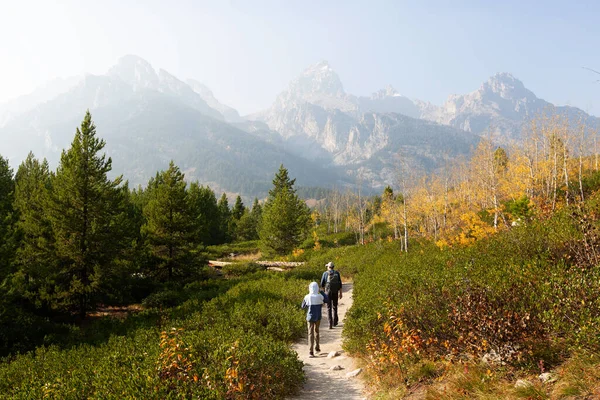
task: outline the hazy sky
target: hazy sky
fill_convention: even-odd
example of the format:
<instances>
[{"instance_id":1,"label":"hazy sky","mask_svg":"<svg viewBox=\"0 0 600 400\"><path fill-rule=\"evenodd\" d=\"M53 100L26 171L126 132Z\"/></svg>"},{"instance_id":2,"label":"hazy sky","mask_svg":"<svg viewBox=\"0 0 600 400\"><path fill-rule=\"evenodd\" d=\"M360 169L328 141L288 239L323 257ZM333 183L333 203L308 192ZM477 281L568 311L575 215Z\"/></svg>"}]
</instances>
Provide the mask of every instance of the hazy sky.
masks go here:
<instances>
[{"instance_id":1,"label":"hazy sky","mask_svg":"<svg viewBox=\"0 0 600 400\"><path fill-rule=\"evenodd\" d=\"M571 104L600 116L600 76L581 68L585 66L600 70L600 23L600 1L533 1L519 0L491 1L379 1L245 0L183 1L134 0L58 1L0 0L0 102L28 92L49 79L84 73L104 73L124 54L136 54L148 60L156 69L163 68L182 79L194 78L207 84L221 101L234 107L244 114L268 107L280 91L307 66L324 59L338 72L347 92L366 96L390 83L404 95L441 104L449 94L471 92L495 72L511 72L540 97L557 104Z\"/></svg>"}]
</instances>

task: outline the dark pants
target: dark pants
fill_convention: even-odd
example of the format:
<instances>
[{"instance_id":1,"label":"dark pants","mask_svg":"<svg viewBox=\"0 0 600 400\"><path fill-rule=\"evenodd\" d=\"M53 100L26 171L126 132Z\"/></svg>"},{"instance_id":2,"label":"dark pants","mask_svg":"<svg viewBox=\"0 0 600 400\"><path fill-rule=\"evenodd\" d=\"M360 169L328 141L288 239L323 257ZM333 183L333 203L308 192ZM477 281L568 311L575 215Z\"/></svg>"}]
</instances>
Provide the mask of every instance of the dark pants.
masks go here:
<instances>
[{"instance_id":1,"label":"dark pants","mask_svg":"<svg viewBox=\"0 0 600 400\"><path fill-rule=\"evenodd\" d=\"M339 296L338 291L334 292L327 293L329 298L327 304L328 318L330 327L338 324L338 300ZM332 315L333 312L333 317Z\"/></svg>"}]
</instances>

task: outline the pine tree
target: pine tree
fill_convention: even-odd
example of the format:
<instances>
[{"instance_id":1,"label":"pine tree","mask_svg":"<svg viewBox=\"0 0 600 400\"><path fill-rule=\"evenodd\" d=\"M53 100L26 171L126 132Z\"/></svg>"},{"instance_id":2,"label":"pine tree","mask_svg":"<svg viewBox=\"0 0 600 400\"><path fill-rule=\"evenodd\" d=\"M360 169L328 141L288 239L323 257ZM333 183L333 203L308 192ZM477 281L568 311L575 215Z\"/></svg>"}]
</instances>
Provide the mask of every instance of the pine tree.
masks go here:
<instances>
[{"instance_id":1,"label":"pine tree","mask_svg":"<svg viewBox=\"0 0 600 400\"><path fill-rule=\"evenodd\" d=\"M17 225L21 238L17 254L16 261L18 272L12 281L16 287L20 281L22 285L18 288L24 296L39 306L46 305L48 293L52 293L52 275L56 269L54 239L48 208L52 175L46 160L40 161L30 152L25 161L20 165L15 178L15 196L14 205L19 217Z\"/></svg>"},{"instance_id":2,"label":"pine tree","mask_svg":"<svg viewBox=\"0 0 600 400\"><path fill-rule=\"evenodd\" d=\"M99 152L105 148L105 141L96 137L96 128L88 111L76 133L70 148L62 153L58 169L52 181L52 194L50 198L48 210L55 239L55 245L58 262L53 300L55 307L76 308L83 319L95 305L100 288L115 261L127 244L123 240L122 226L118 222L123 210L123 193L120 187L121 177L111 180L107 179L107 173L111 170L112 160Z\"/></svg>"},{"instance_id":3,"label":"pine tree","mask_svg":"<svg viewBox=\"0 0 600 400\"><path fill-rule=\"evenodd\" d=\"M259 233L262 222L262 207L257 198L255 198L253 204L250 214L254 232L252 233L252 240L259 239Z\"/></svg>"},{"instance_id":4,"label":"pine tree","mask_svg":"<svg viewBox=\"0 0 600 400\"><path fill-rule=\"evenodd\" d=\"M172 279L175 271L181 269L189 259L190 253L190 239L192 235L192 224L189 217L189 210L187 202L186 186L184 175L172 160L167 170L163 171L148 183L149 200L143 210L146 222L141 231L147 236L150 252L156 259L156 275L163 278L165 272L168 280Z\"/></svg>"},{"instance_id":5,"label":"pine tree","mask_svg":"<svg viewBox=\"0 0 600 400\"><path fill-rule=\"evenodd\" d=\"M237 240L245 241L250 240L257 240L259 237L259 231L260 223L262 216L262 208L258 202L258 199L255 198L252 209L251 210L245 209L244 213L237 223L236 230L236 236Z\"/></svg>"},{"instance_id":6,"label":"pine tree","mask_svg":"<svg viewBox=\"0 0 600 400\"><path fill-rule=\"evenodd\" d=\"M301 242L306 237L310 224L310 211L306 205L295 193L293 186L295 180L290 180L287 171L282 164L273 181L274 188L269 192L269 196L262 211L262 220L260 232L260 237L264 249L267 253L272 252L279 254L285 254L289 252Z\"/></svg>"},{"instance_id":7,"label":"pine tree","mask_svg":"<svg viewBox=\"0 0 600 400\"><path fill-rule=\"evenodd\" d=\"M260 220L262 216L262 207L259 202L257 198L255 198L252 206L251 213L257 221L261 221Z\"/></svg>"},{"instance_id":8,"label":"pine tree","mask_svg":"<svg viewBox=\"0 0 600 400\"><path fill-rule=\"evenodd\" d=\"M240 219L237 221L236 226L235 236L238 241L242 241L253 240L257 238L255 236L256 232L256 228L253 222L250 212L246 210Z\"/></svg>"},{"instance_id":9,"label":"pine tree","mask_svg":"<svg viewBox=\"0 0 600 400\"><path fill-rule=\"evenodd\" d=\"M8 276L12 269L12 265L15 249L15 239L14 230L15 214L13 210L14 186L13 172L9 165L8 160L0 156L0 283Z\"/></svg>"},{"instance_id":10,"label":"pine tree","mask_svg":"<svg viewBox=\"0 0 600 400\"><path fill-rule=\"evenodd\" d=\"M218 202L218 206L220 219L219 229L220 235L220 243L225 243L231 241L231 212L229 207L228 200L224 192Z\"/></svg>"},{"instance_id":11,"label":"pine tree","mask_svg":"<svg viewBox=\"0 0 600 400\"><path fill-rule=\"evenodd\" d=\"M269 192L269 197L274 198L281 189L285 188L293 195L297 194L293 186L295 183L296 179L290 179L289 177L288 170L281 164L279 169L274 178L273 183L273 188Z\"/></svg>"},{"instance_id":12,"label":"pine tree","mask_svg":"<svg viewBox=\"0 0 600 400\"><path fill-rule=\"evenodd\" d=\"M193 238L194 242L209 245L217 244L219 240L220 216L215 194L209 186L204 187L195 182L190 185L188 192L188 201L190 212L190 217L193 224Z\"/></svg>"},{"instance_id":13,"label":"pine tree","mask_svg":"<svg viewBox=\"0 0 600 400\"><path fill-rule=\"evenodd\" d=\"M245 209L245 207L240 196L238 195L235 202L234 206L232 210L232 218L236 220L240 220L240 219L244 213Z\"/></svg>"}]
</instances>

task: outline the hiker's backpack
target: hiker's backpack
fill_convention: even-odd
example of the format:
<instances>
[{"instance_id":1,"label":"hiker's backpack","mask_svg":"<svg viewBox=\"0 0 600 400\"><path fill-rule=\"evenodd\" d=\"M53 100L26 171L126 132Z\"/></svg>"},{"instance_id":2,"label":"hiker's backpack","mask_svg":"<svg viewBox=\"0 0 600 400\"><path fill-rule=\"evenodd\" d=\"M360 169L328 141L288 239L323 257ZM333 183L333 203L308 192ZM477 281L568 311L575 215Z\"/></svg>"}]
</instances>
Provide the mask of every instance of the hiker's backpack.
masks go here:
<instances>
[{"instance_id":1,"label":"hiker's backpack","mask_svg":"<svg viewBox=\"0 0 600 400\"><path fill-rule=\"evenodd\" d=\"M328 271L327 281L326 286L326 291L329 293L338 292L341 288L341 281L339 273L336 271Z\"/></svg>"}]
</instances>

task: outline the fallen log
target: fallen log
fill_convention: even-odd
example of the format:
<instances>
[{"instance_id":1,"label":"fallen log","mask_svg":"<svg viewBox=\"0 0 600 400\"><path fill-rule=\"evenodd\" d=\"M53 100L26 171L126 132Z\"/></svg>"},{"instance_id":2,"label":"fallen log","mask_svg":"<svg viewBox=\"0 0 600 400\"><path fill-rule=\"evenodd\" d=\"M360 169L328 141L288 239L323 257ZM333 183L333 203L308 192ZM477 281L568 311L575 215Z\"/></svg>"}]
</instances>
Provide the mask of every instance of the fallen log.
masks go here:
<instances>
[{"instance_id":1,"label":"fallen log","mask_svg":"<svg viewBox=\"0 0 600 400\"><path fill-rule=\"evenodd\" d=\"M304 262L294 262L274 261L257 261L256 263L263 266L270 267L288 267L288 268L300 266L304 264Z\"/></svg>"},{"instance_id":2,"label":"fallen log","mask_svg":"<svg viewBox=\"0 0 600 400\"><path fill-rule=\"evenodd\" d=\"M299 266L304 265L304 262L296 262L274 261L255 261L256 264L269 268L270 267L276 267L280 269L283 268L291 268ZM233 262L223 261L209 260L207 265L217 268L221 268L228 265L234 264Z\"/></svg>"}]
</instances>

